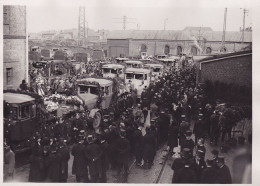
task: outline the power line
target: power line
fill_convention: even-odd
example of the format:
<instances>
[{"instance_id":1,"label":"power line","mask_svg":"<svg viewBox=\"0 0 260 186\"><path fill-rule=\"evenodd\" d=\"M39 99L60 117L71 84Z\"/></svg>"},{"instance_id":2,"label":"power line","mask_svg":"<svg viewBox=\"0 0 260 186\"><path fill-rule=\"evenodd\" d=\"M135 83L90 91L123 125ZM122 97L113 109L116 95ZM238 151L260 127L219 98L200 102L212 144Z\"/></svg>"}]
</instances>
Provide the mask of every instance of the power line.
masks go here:
<instances>
[{"instance_id":1,"label":"power line","mask_svg":"<svg viewBox=\"0 0 260 186\"><path fill-rule=\"evenodd\" d=\"M129 23L136 23L134 22L129 22L128 20L132 19L133 20L137 19L135 18L130 18L126 16L121 17L123 18L112 18L115 19L119 19L123 21L121 22L114 22L117 23L123 23L123 28L122 26L123 30L126 30L126 25Z\"/></svg>"}]
</instances>

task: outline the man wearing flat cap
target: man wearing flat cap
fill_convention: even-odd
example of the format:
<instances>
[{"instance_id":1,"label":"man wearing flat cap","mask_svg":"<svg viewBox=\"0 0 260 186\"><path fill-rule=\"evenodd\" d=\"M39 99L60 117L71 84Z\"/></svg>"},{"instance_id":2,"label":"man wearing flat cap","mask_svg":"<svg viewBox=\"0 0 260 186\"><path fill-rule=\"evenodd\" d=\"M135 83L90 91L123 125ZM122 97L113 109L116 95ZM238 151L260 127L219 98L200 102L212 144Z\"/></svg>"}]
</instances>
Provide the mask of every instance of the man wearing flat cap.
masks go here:
<instances>
[{"instance_id":1,"label":"man wearing flat cap","mask_svg":"<svg viewBox=\"0 0 260 186\"><path fill-rule=\"evenodd\" d=\"M173 163L171 167L174 172L173 178L172 179L172 183L174 183L176 178L175 174L176 175L177 175L179 170L183 168L185 166L185 162L186 160L190 160L192 156L191 153L190 149L186 148L185 147L181 153L181 157L180 158L176 158Z\"/></svg>"},{"instance_id":2,"label":"man wearing flat cap","mask_svg":"<svg viewBox=\"0 0 260 186\"><path fill-rule=\"evenodd\" d=\"M193 152L195 144L191 137L192 133L191 130L187 130L185 134L186 138L182 141L181 147L181 151L185 148L186 148L190 149L192 154L193 154Z\"/></svg>"},{"instance_id":3,"label":"man wearing flat cap","mask_svg":"<svg viewBox=\"0 0 260 186\"><path fill-rule=\"evenodd\" d=\"M201 178L200 183L204 183L211 184L215 183L216 176L217 172L217 168L214 166L214 162L213 159L207 159L206 162L207 167L203 170L201 174Z\"/></svg>"},{"instance_id":4,"label":"man wearing flat cap","mask_svg":"<svg viewBox=\"0 0 260 186\"><path fill-rule=\"evenodd\" d=\"M197 179L198 183L200 183L201 175L202 171L206 168L206 162L204 160L204 152L200 150L198 150L196 154L195 158L192 164L192 168L193 168L196 174Z\"/></svg>"},{"instance_id":5,"label":"man wearing flat cap","mask_svg":"<svg viewBox=\"0 0 260 186\"><path fill-rule=\"evenodd\" d=\"M231 184L232 182L232 180L231 176L230 171L227 165L225 165L225 160L223 156L219 156L217 160L217 162L218 170L216 175L216 179L215 183L224 184Z\"/></svg>"},{"instance_id":6,"label":"man wearing flat cap","mask_svg":"<svg viewBox=\"0 0 260 186\"><path fill-rule=\"evenodd\" d=\"M92 183L97 183L98 181L100 171L101 163L100 159L102 155L102 151L100 147L96 144L94 142L94 138L92 135L88 135L87 137L88 145L85 147L84 152L84 156L87 160L88 161L90 177L91 177L90 180Z\"/></svg>"}]
</instances>

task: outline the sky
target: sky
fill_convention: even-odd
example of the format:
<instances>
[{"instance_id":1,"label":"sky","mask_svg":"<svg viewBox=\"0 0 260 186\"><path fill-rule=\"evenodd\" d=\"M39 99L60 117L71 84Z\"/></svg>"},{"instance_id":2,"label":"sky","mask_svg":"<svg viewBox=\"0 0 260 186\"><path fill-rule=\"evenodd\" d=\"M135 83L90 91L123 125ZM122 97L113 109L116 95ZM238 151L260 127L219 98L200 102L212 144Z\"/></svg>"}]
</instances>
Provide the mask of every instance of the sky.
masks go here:
<instances>
[{"instance_id":1,"label":"sky","mask_svg":"<svg viewBox=\"0 0 260 186\"><path fill-rule=\"evenodd\" d=\"M246 27L252 26L252 7L249 1L243 1L239 5L239 1L234 1L228 0L224 1L204 0L140 0L61 0L40 0L34 1L28 0L24 0L27 6L28 33L50 30L57 30L74 28L78 28L78 22L79 6L85 6L85 18L89 28L96 30L101 29L114 30L118 30L122 29L123 23L117 23L122 21L123 16L127 16L129 18L133 18L126 21L133 22L126 25L126 29L137 29L138 25L141 30L160 30L164 29L164 22L166 22L166 30L183 30L186 26L209 27L216 31L223 31L224 13L225 8L227 8L227 22L226 31L239 31L239 29L243 24L243 8L249 10L246 16Z\"/></svg>"}]
</instances>

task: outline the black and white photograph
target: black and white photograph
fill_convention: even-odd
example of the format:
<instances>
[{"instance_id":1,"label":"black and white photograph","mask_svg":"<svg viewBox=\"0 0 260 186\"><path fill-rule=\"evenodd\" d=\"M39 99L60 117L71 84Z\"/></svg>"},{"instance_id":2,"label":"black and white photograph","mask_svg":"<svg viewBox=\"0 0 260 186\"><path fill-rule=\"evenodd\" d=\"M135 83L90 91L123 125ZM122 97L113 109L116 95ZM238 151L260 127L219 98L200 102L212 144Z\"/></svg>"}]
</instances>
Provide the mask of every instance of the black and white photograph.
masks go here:
<instances>
[{"instance_id":1,"label":"black and white photograph","mask_svg":"<svg viewBox=\"0 0 260 186\"><path fill-rule=\"evenodd\" d=\"M253 151L257 152L257 132L252 138L253 118L253 71L257 73L253 66L253 39L257 34L253 17L257 12L249 1L214 1L207 2L203 0L190 1L164 0L109 0L105 1L97 0L51 0L25 1L3 1L2 10L3 43L2 84L3 115L2 124L3 183L105 183L152 184L253 184ZM252 142L256 144L253 149Z\"/></svg>"}]
</instances>

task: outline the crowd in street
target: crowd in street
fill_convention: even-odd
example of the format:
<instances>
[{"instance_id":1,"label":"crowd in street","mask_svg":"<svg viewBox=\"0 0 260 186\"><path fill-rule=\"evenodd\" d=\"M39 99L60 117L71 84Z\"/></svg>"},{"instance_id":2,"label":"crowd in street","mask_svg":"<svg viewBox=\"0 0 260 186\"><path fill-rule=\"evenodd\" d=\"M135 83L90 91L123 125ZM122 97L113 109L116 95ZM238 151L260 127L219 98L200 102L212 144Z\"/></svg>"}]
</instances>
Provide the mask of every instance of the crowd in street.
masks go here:
<instances>
[{"instance_id":1,"label":"crowd in street","mask_svg":"<svg viewBox=\"0 0 260 186\"><path fill-rule=\"evenodd\" d=\"M174 172L172 182L175 183L233 183L229 169L225 164L225 158L221 156L218 157L218 150L213 151L215 158L205 160L205 155L207 151L204 144L205 140L209 140L212 145L217 147L220 140L223 144L231 139L231 133L232 127L236 124L229 118L232 118L226 110L220 109L215 105L209 105L201 87L196 85L196 72L195 67L190 64L176 71L169 71L157 82L146 88L143 92L139 103L134 103L137 101L124 102L124 108L117 112L111 112L107 118L103 121L100 135L92 132L91 127L85 113L77 113L64 120L60 118L54 123L45 127L33 136L31 141L33 150L30 159L30 165L29 182L67 182L68 178L68 162L71 157L74 157L73 161L72 172L78 182L102 183L107 182L107 173L108 169L114 169L118 176L123 175L127 176L129 173L129 164L131 157L135 157L135 165L144 169L149 169L153 166L153 162L157 151L162 144L167 144L171 156L176 153L182 156L174 160L172 167ZM145 125L148 113L150 109L151 124ZM180 147L180 151L176 151L177 147ZM195 140L191 139L194 133ZM194 126L191 122L195 122Z\"/></svg>"}]
</instances>

